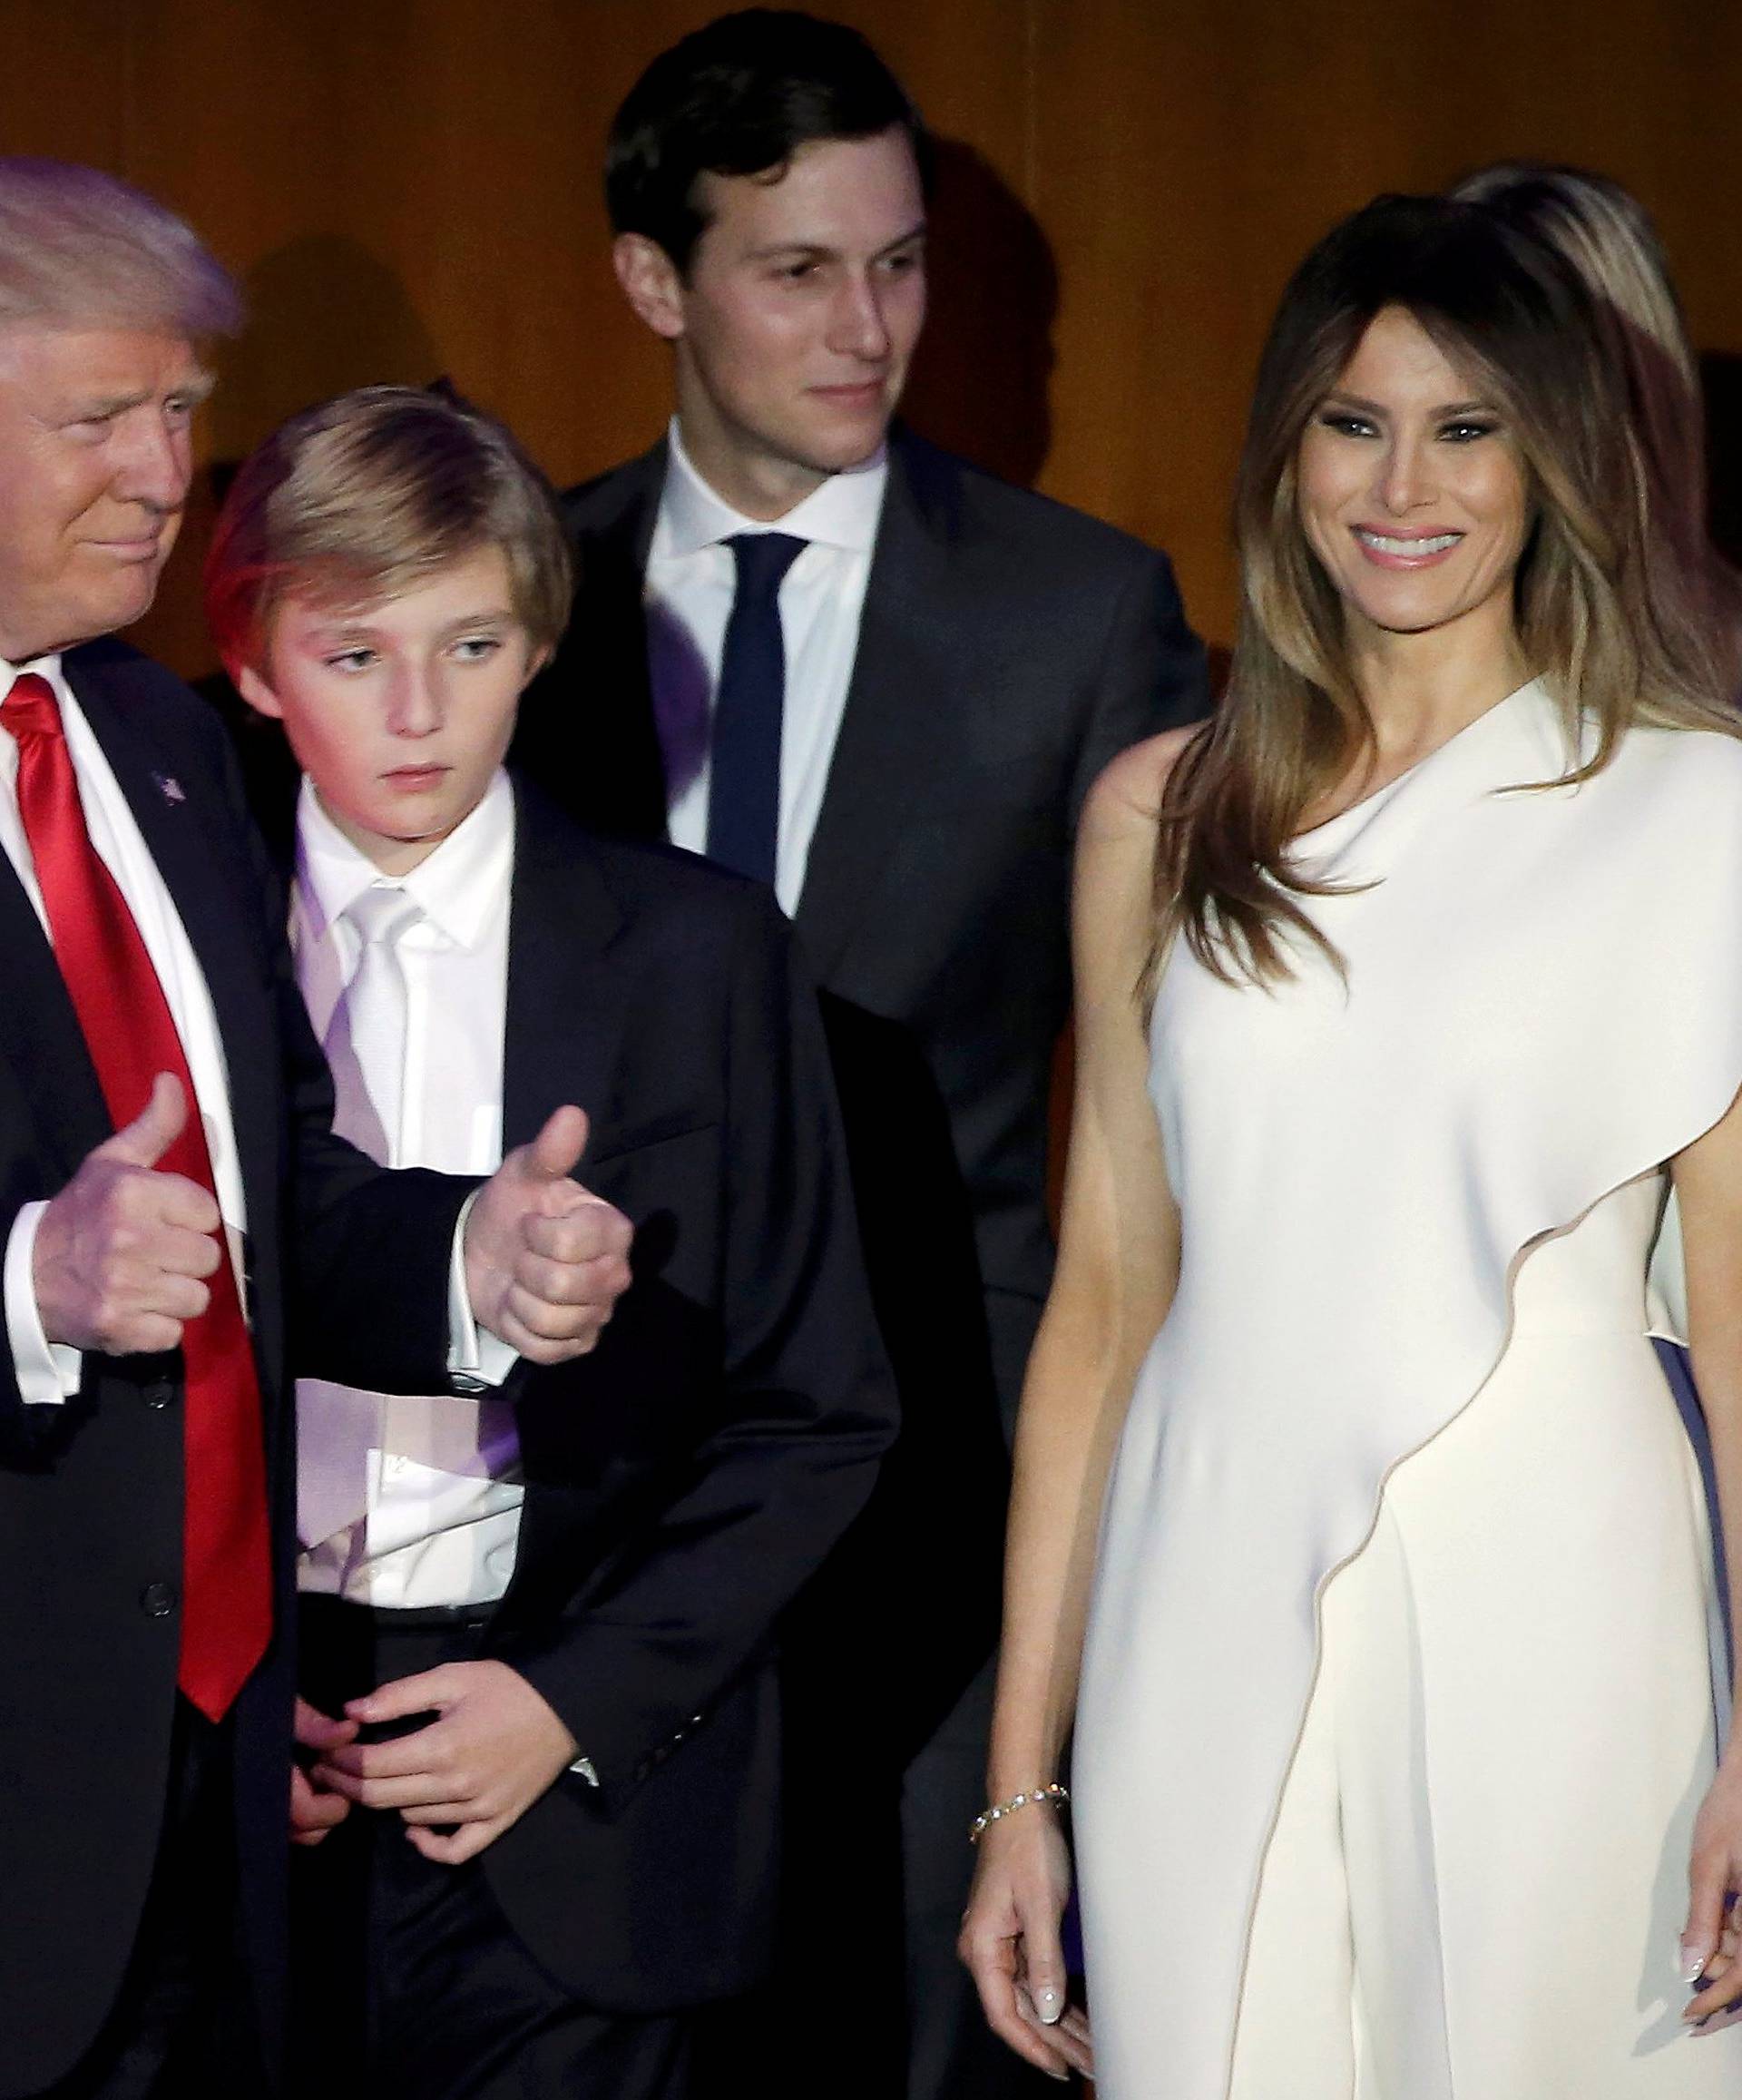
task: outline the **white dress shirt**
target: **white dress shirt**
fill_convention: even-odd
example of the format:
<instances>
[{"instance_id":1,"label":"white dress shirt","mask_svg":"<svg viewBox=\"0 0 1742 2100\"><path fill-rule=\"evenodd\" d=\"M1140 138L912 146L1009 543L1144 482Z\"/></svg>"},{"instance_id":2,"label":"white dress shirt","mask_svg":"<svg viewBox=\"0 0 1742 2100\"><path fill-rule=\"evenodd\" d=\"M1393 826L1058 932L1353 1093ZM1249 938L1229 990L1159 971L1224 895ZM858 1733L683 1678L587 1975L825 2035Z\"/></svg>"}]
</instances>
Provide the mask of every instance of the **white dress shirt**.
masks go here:
<instances>
[{"instance_id":1,"label":"white dress shirt","mask_svg":"<svg viewBox=\"0 0 1742 2100\"><path fill-rule=\"evenodd\" d=\"M227 1064L210 992L179 914L105 756L64 677L58 653L15 666L0 660L0 701L21 672L45 677L56 695L91 843L113 877L141 934L182 1044L212 1167L215 1189L244 1306L241 1256L246 1209L230 1113ZM78 1391L81 1352L46 1340L36 1305L32 1266L36 1232L45 1202L23 1205L7 1237L4 1279L5 1318L20 1398L29 1404L61 1404ZM18 747L10 734L0 734L0 844L52 939L17 799ZM181 785L166 776L158 787L172 803L183 798Z\"/></svg>"},{"instance_id":2,"label":"white dress shirt","mask_svg":"<svg viewBox=\"0 0 1742 2100\"><path fill-rule=\"evenodd\" d=\"M484 1604L502 1596L514 1567L523 1496L513 1404L493 1398L387 1396L316 1380L298 1381L300 1587L384 1608ZM425 915L396 941L406 996L404 1055L396 1087L359 1055L363 1079L376 1103L398 1097L384 1163L488 1175L502 1162L503 1056L514 819L512 789L499 772L476 810L413 871L389 884L414 898ZM298 811L298 847L290 927L299 981L318 1036L345 1026L344 996L359 961L360 940L344 913L364 889L389 881L342 835L305 782ZM485 1357L485 1377L506 1367Z\"/></svg>"},{"instance_id":3,"label":"white dress shirt","mask_svg":"<svg viewBox=\"0 0 1742 2100\"><path fill-rule=\"evenodd\" d=\"M710 721L736 584L736 561L725 541L735 535L776 532L808 541L782 582L778 599L786 655L776 895L788 915L795 913L849 689L887 474L885 450L856 468L833 475L784 516L773 523L750 519L734 509L706 483L688 456L675 417L669 434L669 465L648 557L645 587L650 677L669 785L668 826L672 842L700 852L707 849Z\"/></svg>"}]
</instances>

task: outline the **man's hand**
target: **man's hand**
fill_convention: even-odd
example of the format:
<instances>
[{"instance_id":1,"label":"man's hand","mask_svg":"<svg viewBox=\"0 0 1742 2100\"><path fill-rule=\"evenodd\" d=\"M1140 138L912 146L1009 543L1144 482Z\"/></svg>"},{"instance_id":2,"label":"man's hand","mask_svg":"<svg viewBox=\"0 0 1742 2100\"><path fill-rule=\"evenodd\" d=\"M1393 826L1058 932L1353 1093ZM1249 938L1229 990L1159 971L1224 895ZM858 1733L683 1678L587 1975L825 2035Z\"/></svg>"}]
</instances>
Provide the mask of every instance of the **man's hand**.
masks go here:
<instances>
[{"instance_id":1,"label":"man's hand","mask_svg":"<svg viewBox=\"0 0 1742 2100\"><path fill-rule=\"evenodd\" d=\"M157 1163L181 1133L189 1109L180 1080L166 1073L157 1075L149 1103L134 1122L94 1149L42 1215L34 1247L33 1281L44 1334L50 1342L112 1355L171 1350L181 1344L184 1325L205 1311L210 1296L205 1281L224 1257L217 1238L222 1221L211 1193L181 1175L157 1171Z\"/></svg>"},{"instance_id":2,"label":"man's hand","mask_svg":"<svg viewBox=\"0 0 1742 2100\"><path fill-rule=\"evenodd\" d=\"M577 1755L577 1745L558 1716L524 1678L503 1662L486 1659L448 1664L394 1682L347 1704L347 1714L355 1723L380 1723L433 1712L438 1718L413 1734L382 1743L338 1746L315 1767L314 1781L365 1807L400 1811L414 1847L437 1863L458 1864L477 1855L543 1794Z\"/></svg>"},{"instance_id":3,"label":"man's hand","mask_svg":"<svg viewBox=\"0 0 1742 2100\"><path fill-rule=\"evenodd\" d=\"M466 1221L465 1245L466 1286L475 1319L523 1356L538 1365L562 1362L592 1350L617 1298L631 1281L627 1257L632 1229L621 1213L569 1179L586 1145L588 1120L577 1106L556 1110L532 1143L515 1149L480 1192Z\"/></svg>"},{"instance_id":4,"label":"man's hand","mask_svg":"<svg viewBox=\"0 0 1742 2100\"><path fill-rule=\"evenodd\" d=\"M298 1762L292 1765L290 1801L290 1842L303 1847L317 1844L349 1813L350 1802L344 1795L318 1786ZM355 1742L358 1724L353 1720L338 1720L322 1713L299 1697L295 1702L294 1736L298 1747L323 1752L333 1752Z\"/></svg>"}]
</instances>

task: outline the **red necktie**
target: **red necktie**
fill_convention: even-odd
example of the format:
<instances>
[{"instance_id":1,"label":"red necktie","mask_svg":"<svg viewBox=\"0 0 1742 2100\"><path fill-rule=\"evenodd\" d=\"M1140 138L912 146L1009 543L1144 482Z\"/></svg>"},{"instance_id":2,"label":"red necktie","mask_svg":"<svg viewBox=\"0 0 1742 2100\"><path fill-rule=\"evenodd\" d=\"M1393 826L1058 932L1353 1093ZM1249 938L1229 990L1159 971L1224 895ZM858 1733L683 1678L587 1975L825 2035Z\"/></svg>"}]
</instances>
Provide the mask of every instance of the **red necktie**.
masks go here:
<instances>
[{"instance_id":1,"label":"red necktie","mask_svg":"<svg viewBox=\"0 0 1742 2100\"><path fill-rule=\"evenodd\" d=\"M187 1123L159 1164L216 1194L210 1156L184 1050L150 955L119 887L90 840L55 693L44 677L28 672L16 677L0 711L0 721L19 745L18 803L60 967L114 1125L120 1131L144 1109L158 1072L179 1078L188 1104ZM211 1720L220 1719L266 1647L272 1619L261 1406L250 1342L227 1247L210 1279L209 1309L183 1329L185 1475L182 1611L178 1682L184 1694Z\"/></svg>"}]
</instances>

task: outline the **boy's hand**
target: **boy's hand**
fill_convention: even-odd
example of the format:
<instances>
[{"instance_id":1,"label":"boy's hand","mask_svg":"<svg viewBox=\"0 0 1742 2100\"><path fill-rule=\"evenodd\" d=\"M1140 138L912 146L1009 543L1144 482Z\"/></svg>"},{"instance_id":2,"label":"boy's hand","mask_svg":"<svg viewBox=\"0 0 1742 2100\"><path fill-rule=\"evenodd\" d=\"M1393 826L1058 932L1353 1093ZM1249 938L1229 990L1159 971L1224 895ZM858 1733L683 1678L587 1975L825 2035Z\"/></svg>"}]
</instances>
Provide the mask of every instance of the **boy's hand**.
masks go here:
<instances>
[{"instance_id":1,"label":"boy's hand","mask_svg":"<svg viewBox=\"0 0 1742 2100\"><path fill-rule=\"evenodd\" d=\"M414 1733L387 1742L336 1746L314 1771L315 1782L367 1808L398 1810L407 1825L410 1841L427 1860L455 1865L475 1857L522 1815L576 1758L578 1745L541 1694L505 1663L485 1659L448 1664L389 1683L346 1706L350 1722L371 1725L432 1712L437 1717Z\"/></svg>"},{"instance_id":2,"label":"boy's hand","mask_svg":"<svg viewBox=\"0 0 1742 2100\"><path fill-rule=\"evenodd\" d=\"M290 1834L292 1843L308 1847L318 1843L349 1812L350 1803L344 1796L318 1787L298 1763L292 1766L290 1802ZM334 1720L298 1697L295 1703L294 1737L298 1748L327 1752L352 1743L358 1731L356 1722Z\"/></svg>"},{"instance_id":3,"label":"boy's hand","mask_svg":"<svg viewBox=\"0 0 1742 2100\"><path fill-rule=\"evenodd\" d=\"M569 1178L586 1146L588 1121L578 1106L556 1109L533 1143L514 1149L479 1193L465 1223L466 1287L475 1319L523 1356L538 1365L562 1362L591 1350L617 1299L631 1280L627 1258L632 1229L621 1214Z\"/></svg>"}]
</instances>

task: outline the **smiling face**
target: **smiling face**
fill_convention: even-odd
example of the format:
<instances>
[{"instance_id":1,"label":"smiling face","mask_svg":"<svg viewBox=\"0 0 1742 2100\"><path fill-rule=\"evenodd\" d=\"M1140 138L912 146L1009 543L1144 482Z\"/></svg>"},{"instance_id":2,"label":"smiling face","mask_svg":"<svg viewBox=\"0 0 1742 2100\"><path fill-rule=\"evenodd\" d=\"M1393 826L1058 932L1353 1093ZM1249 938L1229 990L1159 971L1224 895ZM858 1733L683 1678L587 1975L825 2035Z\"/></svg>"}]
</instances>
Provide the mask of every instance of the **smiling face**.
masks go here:
<instances>
[{"instance_id":1,"label":"smiling face","mask_svg":"<svg viewBox=\"0 0 1742 2100\"><path fill-rule=\"evenodd\" d=\"M914 152L904 130L895 129L867 139L822 141L801 146L779 178L701 175L701 201L710 218L685 275L644 235L622 234L613 250L620 280L641 319L675 345L679 414L685 444L699 469L722 496L753 516L778 517L831 474L862 464L878 449L901 393L925 315L925 203Z\"/></svg>"},{"instance_id":2,"label":"smiling face","mask_svg":"<svg viewBox=\"0 0 1742 2100\"><path fill-rule=\"evenodd\" d=\"M244 697L260 711L282 721L294 753L338 828L386 874L401 876L426 858L478 806L508 746L521 692L542 661L514 610L508 564L500 547L490 546L450 563L413 589L359 609L338 608L313 594L290 591L270 617L264 668L240 667L238 680Z\"/></svg>"},{"instance_id":3,"label":"smiling face","mask_svg":"<svg viewBox=\"0 0 1742 2100\"><path fill-rule=\"evenodd\" d=\"M138 620L149 607L181 522L191 474L191 422L210 385L188 341L174 333L120 327L54 328L17 324L0 330L0 655L16 662L107 633Z\"/></svg>"},{"instance_id":4,"label":"smiling face","mask_svg":"<svg viewBox=\"0 0 1742 2100\"><path fill-rule=\"evenodd\" d=\"M1332 392L1320 403L1299 445L1297 484L1298 515L1310 544L1343 601L1352 641L1447 629L1459 623L1494 639L1509 638L1513 625L1512 580L1531 526L1531 509L1522 463L1495 404L1483 400L1415 319L1402 309L1387 308L1375 318Z\"/></svg>"}]
</instances>

